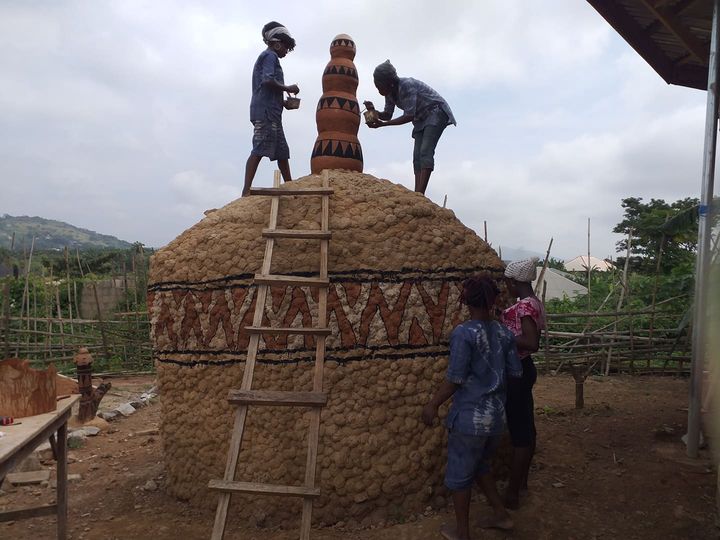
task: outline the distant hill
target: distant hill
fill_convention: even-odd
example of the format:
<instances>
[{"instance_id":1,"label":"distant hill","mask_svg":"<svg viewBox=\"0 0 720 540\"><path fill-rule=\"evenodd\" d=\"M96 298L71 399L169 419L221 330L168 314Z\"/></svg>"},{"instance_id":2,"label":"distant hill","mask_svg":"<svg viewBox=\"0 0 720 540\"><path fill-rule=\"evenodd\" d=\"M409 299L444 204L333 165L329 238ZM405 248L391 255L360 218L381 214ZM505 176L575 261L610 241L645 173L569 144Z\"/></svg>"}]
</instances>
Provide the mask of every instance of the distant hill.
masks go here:
<instances>
[{"instance_id":1,"label":"distant hill","mask_svg":"<svg viewBox=\"0 0 720 540\"><path fill-rule=\"evenodd\" d=\"M18 216L0 215L0 247L10 248L13 233L15 233L15 249L21 248L24 244L29 250L33 236L35 236L35 250L60 250L66 246L82 250L107 248L126 249L131 248L132 244L110 235L100 234L90 230L79 228L64 222L36 217Z\"/></svg>"}]
</instances>

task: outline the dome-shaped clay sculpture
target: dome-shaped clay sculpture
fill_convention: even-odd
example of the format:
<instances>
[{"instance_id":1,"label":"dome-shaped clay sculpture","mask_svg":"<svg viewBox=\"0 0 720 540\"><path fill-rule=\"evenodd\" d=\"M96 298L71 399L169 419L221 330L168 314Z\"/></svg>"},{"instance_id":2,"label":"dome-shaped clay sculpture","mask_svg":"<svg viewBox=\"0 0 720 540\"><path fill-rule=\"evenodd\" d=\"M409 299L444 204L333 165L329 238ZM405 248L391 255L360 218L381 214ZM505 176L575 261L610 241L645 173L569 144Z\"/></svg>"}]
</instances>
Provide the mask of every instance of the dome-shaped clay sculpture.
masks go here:
<instances>
[{"instance_id":1,"label":"dome-shaped clay sculpture","mask_svg":"<svg viewBox=\"0 0 720 540\"><path fill-rule=\"evenodd\" d=\"M482 271L500 278L503 265L493 250L450 211L399 185L354 171L331 171L330 218L328 324L333 334L327 338L324 387L329 399L322 413L316 483L323 494L315 501L313 517L316 523L330 524L347 519L378 521L401 514L422 512L428 505L444 505L445 428L438 424L430 429L421 423L421 409L446 373L449 332L468 315L459 298L464 278ZM161 427L169 493L213 509L217 499L206 487L209 480L223 478L234 409L225 401L229 389L240 387L249 336L243 328L252 324L256 288L250 284L262 265L265 242L260 233L268 224L270 197L246 197L234 201L205 218L153 255L148 299L163 411ZM305 409L250 407L236 480L295 485L303 484L307 446ZM262 336L253 389L311 391L314 336ZM309 327L317 324L317 291L306 287L271 287L262 326ZM318 242L279 239L274 246L272 273L318 275ZM320 229L320 198L288 197L280 201L278 228ZM262 512L270 524L297 518L301 502L280 504L263 498L234 496L230 514L246 517ZM281 188L320 187L321 177L310 175Z\"/></svg>"}]
</instances>

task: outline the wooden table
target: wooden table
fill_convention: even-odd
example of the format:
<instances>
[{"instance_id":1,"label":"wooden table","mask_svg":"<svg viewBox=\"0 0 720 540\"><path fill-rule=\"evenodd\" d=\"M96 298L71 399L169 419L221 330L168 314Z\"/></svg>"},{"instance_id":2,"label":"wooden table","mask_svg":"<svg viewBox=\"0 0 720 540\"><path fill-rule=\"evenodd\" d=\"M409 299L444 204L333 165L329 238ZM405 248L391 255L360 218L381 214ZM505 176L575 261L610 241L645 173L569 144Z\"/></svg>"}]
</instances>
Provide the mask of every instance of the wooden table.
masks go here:
<instances>
[{"instance_id":1,"label":"wooden table","mask_svg":"<svg viewBox=\"0 0 720 540\"><path fill-rule=\"evenodd\" d=\"M57 482L56 503L29 508L0 512L0 522L57 514L57 539L65 540L67 532L67 422L71 414L72 405L79 399L80 395L73 395L58 401L54 412L17 419L20 425L0 426L0 430L5 434L0 440L0 484L5 475L29 455L41 444L56 434Z\"/></svg>"}]
</instances>

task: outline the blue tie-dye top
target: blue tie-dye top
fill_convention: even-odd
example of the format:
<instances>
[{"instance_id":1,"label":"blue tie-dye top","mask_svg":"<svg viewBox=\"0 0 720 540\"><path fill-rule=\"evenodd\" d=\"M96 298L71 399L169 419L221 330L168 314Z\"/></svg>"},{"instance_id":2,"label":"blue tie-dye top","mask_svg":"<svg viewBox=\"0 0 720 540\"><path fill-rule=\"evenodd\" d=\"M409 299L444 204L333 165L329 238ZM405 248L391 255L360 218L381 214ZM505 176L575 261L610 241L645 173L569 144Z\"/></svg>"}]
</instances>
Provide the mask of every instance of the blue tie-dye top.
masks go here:
<instances>
[{"instance_id":1,"label":"blue tie-dye top","mask_svg":"<svg viewBox=\"0 0 720 540\"><path fill-rule=\"evenodd\" d=\"M455 327L450 337L450 358L446 378L450 382L460 385L454 394L452 403L446 422L448 428L463 434L480 436L500 434L504 428L504 414L506 394L505 382L506 376L518 377L522 375L522 368L516 352L515 338L511 331L497 321L469 320Z\"/></svg>"}]
</instances>

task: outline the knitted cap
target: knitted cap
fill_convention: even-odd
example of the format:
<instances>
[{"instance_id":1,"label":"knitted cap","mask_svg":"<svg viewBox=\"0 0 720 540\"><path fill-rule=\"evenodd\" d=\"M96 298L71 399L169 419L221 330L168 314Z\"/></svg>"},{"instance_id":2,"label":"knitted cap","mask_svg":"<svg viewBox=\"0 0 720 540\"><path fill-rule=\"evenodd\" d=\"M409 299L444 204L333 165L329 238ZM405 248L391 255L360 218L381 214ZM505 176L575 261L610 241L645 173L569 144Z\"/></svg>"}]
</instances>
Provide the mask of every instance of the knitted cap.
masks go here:
<instances>
[{"instance_id":1,"label":"knitted cap","mask_svg":"<svg viewBox=\"0 0 720 540\"><path fill-rule=\"evenodd\" d=\"M390 62L390 60L386 60L385 62L377 66L374 71L373 75L375 82L386 83L392 83L397 77L397 73L395 68Z\"/></svg>"},{"instance_id":2,"label":"knitted cap","mask_svg":"<svg viewBox=\"0 0 720 540\"><path fill-rule=\"evenodd\" d=\"M524 282L531 283L536 278L537 272L536 267L539 260L536 256L532 258L509 263L506 268L504 274L506 277L514 279L519 282Z\"/></svg>"}]
</instances>

